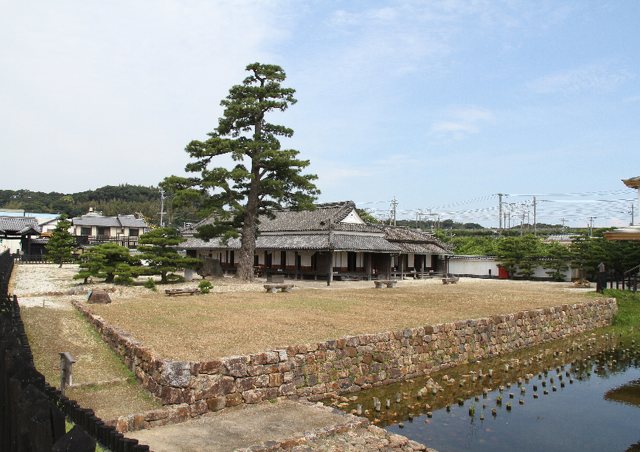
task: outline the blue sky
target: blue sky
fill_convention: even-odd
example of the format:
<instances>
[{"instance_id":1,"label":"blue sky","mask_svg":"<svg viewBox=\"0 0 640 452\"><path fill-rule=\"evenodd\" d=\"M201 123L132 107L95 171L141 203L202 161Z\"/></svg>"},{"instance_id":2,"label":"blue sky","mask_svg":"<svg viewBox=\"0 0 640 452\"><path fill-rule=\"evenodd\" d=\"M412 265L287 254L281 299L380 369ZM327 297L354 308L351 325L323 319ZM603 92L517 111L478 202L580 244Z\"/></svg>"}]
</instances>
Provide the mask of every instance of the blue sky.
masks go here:
<instances>
[{"instance_id":1,"label":"blue sky","mask_svg":"<svg viewBox=\"0 0 640 452\"><path fill-rule=\"evenodd\" d=\"M295 148L311 161L310 171L318 174L322 202L350 199L384 218L395 195L400 218L414 218L420 213L497 226L497 193L505 193L517 217L533 207L521 205L537 195L537 221L585 226L591 216L595 225L628 224L635 191L625 188L620 179L639 175L640 111L640 2L636 1L331 1L19 1L0 0L0 105L2 168L1 188L72 192L121 183L155 185L167 175L182 174L187 160L184 145L214 129L222 111L219 103L232 85L242 81L246 64L256 61L281 65L288 74L287 85L297 89L297 105L271 119L294 128L295 136L282 145Z\"/></svg>"}]
</instances>

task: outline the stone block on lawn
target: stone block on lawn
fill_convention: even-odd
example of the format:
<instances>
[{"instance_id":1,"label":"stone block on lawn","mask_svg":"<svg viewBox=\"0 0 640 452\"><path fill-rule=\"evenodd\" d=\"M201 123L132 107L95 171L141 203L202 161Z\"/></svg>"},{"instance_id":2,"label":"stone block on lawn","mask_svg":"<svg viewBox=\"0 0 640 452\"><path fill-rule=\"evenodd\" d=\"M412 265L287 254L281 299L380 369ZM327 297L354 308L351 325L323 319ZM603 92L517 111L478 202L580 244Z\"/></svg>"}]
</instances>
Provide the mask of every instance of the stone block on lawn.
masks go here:
<instances>
[{"instance_id":1,"label":"stone block on lawn","mask_svg":"<svg viewBox=\"0 0 640 452\"><path fill-rule=\"evenodd\" d=\"M89 293L87 301L88 303L99 304L105 304L112 303L108 293L104 290L98 289L92 289Z\"/></svg>"}]
</instances>

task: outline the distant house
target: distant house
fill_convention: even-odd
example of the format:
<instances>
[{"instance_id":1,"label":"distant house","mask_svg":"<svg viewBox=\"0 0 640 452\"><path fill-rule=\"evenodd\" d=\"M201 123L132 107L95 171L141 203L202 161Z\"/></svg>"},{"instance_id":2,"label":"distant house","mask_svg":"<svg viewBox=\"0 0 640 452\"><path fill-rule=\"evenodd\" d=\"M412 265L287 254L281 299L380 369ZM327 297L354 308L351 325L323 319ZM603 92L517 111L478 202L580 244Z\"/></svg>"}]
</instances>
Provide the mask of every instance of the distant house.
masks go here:
<instances>
[{"instance_id":1,"label":"distant house","mask_svg":"<svg viewBox=\"0 0 640 452\"><path fill-rule=\"evenodd\" d=\"M260 217L254 264L257 273L276 272L295 278L360 279L369 279L392 276L399 273L438 271L445 267L441 258L449 252L437 240L428 234L422 233L419 240L409 233L405 236L400 231L405 228L393 228L364 222L358 214L352 200L338 203L317 204L315 210L307 211L286 210L274 211L274 218ZM223 271L236 272L238 260L237 252L240 248L240 239L234 239L224 242L218 238L207 241L194 237L198 227L214 221L209 218L183 231L186 241L179 246L191 256L219 260Z\"/></svg>"},{"instance_id":2,"label":"distant house","mask_svg":"<svg viewBox=\"0 0 640 452\"><path fill-rule=\"evenodd\" d=\"M149 230L149 227L143 219L139 219L132 215L103 216L100 212L90 211L89 213L80 217L75 217L71 219L72 225L72 234L79 238L80 244L94 244L112 242L131 248L137 247L139 237Z\"/></svg>"},{"instance_id":3,"label":"distant house","mask_svg":"<svg viewBox=\"0 0 640 452\"><path fill-rule=\"evenodd\" d=\"M8 249L11 254L31 254L31 247L32 241L40 235L40 228L37 219L33 217L17 216L0 216L0 250Z\"/></svg>"}]
</instances>

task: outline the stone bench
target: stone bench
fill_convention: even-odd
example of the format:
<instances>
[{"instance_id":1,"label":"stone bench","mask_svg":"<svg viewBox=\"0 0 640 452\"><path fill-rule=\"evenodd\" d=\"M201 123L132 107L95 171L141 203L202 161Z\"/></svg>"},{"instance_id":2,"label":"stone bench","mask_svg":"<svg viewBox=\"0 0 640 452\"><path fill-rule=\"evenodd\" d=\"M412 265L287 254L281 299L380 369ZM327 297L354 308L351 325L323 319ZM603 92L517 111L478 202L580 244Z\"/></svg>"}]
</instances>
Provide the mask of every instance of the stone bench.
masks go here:
<instances>
[{"instance_id":1,"label":"stone bench","mask_svg":"<svg viewBox=\"0 0 640 452\"><path fill-rule=\"evenodd\" d=\"M278 290L282 292L290 292L291 290L294 286L294 284L265 284L264 287L268 293L276 293Z\"/></svg>"},{"instance_id":2,"label":"stone bench","mask_svg":"<svg viewBox=\"0 0 640 452\"><path fill-rule=\"evenodd\" d=\"M165 293L167 296L182 295L192 295L196 294L200 292L199 289L195 288L185 288L181 289L165 289Z\"/></svg>"},{"instance_id":3,"label":"stone bench","mask_svg":"<svg viewBox=\"0 0 640 452\"><path fill-rule=\"evenodd\" d=\"M459 281L459 277L455 276L448 276L443 278L442 279L442 283L446 285L447 284L455 284Z\"/></svg>"},{"instance_id":4,"label":"stone bench","mask_svg":"<svg viewBox=\"0 0 640 452\"><path fill-rule=\"evenodd\" d=\"M394 288L397 283L397 280L375 280L374 283L376 289L379 289L386 285L387 288Z\"/></svg>"}]
</instances>

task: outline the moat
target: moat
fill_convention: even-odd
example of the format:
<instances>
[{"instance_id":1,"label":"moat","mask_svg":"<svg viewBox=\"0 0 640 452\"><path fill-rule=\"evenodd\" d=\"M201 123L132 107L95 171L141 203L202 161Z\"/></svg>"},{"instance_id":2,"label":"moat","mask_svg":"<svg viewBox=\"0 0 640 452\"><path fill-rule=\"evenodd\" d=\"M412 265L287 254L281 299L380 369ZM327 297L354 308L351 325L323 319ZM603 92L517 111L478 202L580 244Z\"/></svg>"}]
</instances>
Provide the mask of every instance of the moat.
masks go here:
<instances>
[{"instance_id":1,"label":"moat","mask_svg":"<svg viewBox=\"0 0 640 452\"><path fill-rule=\"evenodd\" d=\"M367 417L375 424L441 451L537 451L541 450L622 451L640 451L640 347L632 340L621 341L619 337L597 333L559 341L497 358L488 359L441 371L424 378L373 389L333 400L332 404L344 410Z\"/></svg>"}]
</instances>

